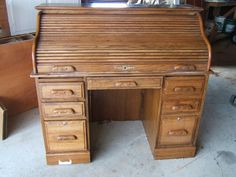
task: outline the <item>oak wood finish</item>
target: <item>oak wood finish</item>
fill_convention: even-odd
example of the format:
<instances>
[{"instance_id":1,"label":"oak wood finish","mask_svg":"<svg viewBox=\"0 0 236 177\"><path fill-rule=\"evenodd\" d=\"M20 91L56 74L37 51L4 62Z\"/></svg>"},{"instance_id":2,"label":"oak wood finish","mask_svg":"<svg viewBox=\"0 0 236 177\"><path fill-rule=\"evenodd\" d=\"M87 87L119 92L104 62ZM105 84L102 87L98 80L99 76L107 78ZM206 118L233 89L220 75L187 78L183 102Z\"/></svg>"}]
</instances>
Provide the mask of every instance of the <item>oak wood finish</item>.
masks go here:
<instances>
[{"instance_id":1,"label":"oak wood finish","mask_svg":"<svg viewBox=\"0 0 236 177\"><path fill-rule=\"evenodd\" d=\"M53 120L61 118L64 119L81 118L85 118L85 107L84 102L61 102L59 103L42 103L42 110L45 121L46 120L52 119Z\"/></svg>"},{"instance_id":2,"label":"oak wood finish","mask_svg":"<svg viewBox=\"0 0 236 177\"><path fill-rule=\"evenodd\" d=\"M156 147L157 136L159 128L159 126L157 126L159 123L160 119L161 97L160 98L162 90L160 89L152 89L150 90L145 90L145 92L143 92L143 123L147 137L150 145L151 151L152 149L153 153Z\"/></svg>"},{"instance_id":3,"label":"oak wood finish","mask_svg":"<svg viewBox=\"0 0 236 177\"><path fill-rule=\"evenodd\" d=\"M142 104L143 100L142 95L143 90L137 89L125 89L113 90L110 89L106 90L94 90L90 92L91 94L91 117L92 121L105 121L103 120L113 121L138 120L142 120Z\"/></svg>"},{"instance_id":4,"label":"oak wood finish","mask_svg":"<svg viewBox=\"0 0 236 177\"><path fill-rule=\"evenodd\" d=\"M58 153L48 154L46 155L47 163L48 165L52 165L65 164L65 165L72 164L82 163L86 163L90 162L90 152L88 151L82 151L80 152Z\"/></svg>"},{"instance_id":5,"label":"oak wood finish","mask_svg":"<svg viewBox=\"0 0 236 177\"><path fill-rule=\"evenodd\" d=\"M33 72L32 76L36 78L36 82L45 144L48 164L60 164L90 162L90 150L89 121L116 120L131 120L142 119L152 153L155 159L190 157L194 156L196 152L196 139L206 91L211 54L211 48L204 33L202 21L199 14L200 8L185 6L177 8L132 7L122 8L94 8L89 5L69 6L48 4L36 7L39 11L38 18L38 28L33 49ZM63 123L69 123L68 128L63 127Z\"/></svg>"},{"instance_id":6,"label":"oak wood finish","mask_svg":"<svg viewBox=\"0 0 236 177\"><path fill-rule=\"evenodd\" d=\"M162 145L191 145L193 142L193 138L195 130L195 127L197 122L197 118L193 116L165 116L167 117L162 117L162 119L160 125L160 133L159 144Z\"/></svg>"},{"instance_id":7,"label":"oak wood finish","mask_svg":"<svg viewBox=\"0 0 236 177\"><path fill-rule=\"evenodd\" d=\"M87 89L90 90L95 90L114 89L133 89L156 88L160 88L162 79L157 77L134 77L112 77L102 78L95 77L91 78L87 78Z\"/></svg>"},{"instance_id":8,"label":"oak wood finish","mask_svg":"<svg viewBox=\"0 0 236 177\"><path fill-rule=\"evenodd\" d=\"M76 151L87 150L86 131L86 126L85 121L45 121L45 127L47 143L47 151L50 152L67 152Z\"/></svg>"},{"instance_id":9,"label":"oak wood finish","mask_svg":"<svg viewBox=\"0 0 236 177\"><path fill-rule=\"evenodd\" d=\"M53 100L70 101L76 101L83 100L84 96L84 88L83 83L77 83L70 82L72 83L40 83L39 86L40 93L42 100L46 100L48 101Z\"/></svg>"}]
</instances>

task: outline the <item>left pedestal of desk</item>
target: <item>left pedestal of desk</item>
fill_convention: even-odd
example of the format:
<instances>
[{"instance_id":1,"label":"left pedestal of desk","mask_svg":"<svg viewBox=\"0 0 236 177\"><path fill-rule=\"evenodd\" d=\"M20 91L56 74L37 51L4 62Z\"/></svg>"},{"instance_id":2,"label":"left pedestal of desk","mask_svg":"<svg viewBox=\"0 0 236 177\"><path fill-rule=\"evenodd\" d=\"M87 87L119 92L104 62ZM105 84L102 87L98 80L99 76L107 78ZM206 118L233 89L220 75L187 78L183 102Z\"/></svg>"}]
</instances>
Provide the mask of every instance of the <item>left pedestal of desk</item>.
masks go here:
<instances>
[{"instance_id":1,"label":"left pedestal of desk","mask_svg":"<svg viewBox=\"0 0 236 177\"><path fill-rule=\"evenodd\" d=\"M87 97L86 93L83 79L77 78L53 78L49 79L39 78L36 81L39 104L41 119L46 151L47 164L51 165L62 164L66 164L85 163L90 162L89 133L89 127L87 103Z\"/></svg>"}]
</instances>

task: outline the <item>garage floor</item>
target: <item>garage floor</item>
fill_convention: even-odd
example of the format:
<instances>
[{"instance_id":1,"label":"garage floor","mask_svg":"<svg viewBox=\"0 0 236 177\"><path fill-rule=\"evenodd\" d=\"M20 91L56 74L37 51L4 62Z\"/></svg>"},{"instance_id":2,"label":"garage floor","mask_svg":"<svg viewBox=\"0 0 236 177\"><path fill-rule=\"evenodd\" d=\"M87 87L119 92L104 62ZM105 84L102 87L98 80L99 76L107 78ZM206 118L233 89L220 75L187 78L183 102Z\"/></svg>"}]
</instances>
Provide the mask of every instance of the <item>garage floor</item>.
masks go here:
<instances>
[{"instance_id":1,"label":"garage floor","mask_svg":"<svg viewBox=\"0 0 236 177\"><path fill-rule=\"evenodd\" d=\"M229 100L232 94L236 94L236 67L214 67L215 74L211 75L209 82L209 86L198 141L198 152L195 158L171 160L153 160L141 121L114 122L102 124L94 123L92 126L95 138L94 143L94 155L92 163L66 166L47 166L45 161L44 150L42 135L39 119L38 109L32 110L18 116L10 126L10 137L0 143L0 176L3 177L160 177L236 177L236 107L230 105Z\"/></svg>"}]
</instances>

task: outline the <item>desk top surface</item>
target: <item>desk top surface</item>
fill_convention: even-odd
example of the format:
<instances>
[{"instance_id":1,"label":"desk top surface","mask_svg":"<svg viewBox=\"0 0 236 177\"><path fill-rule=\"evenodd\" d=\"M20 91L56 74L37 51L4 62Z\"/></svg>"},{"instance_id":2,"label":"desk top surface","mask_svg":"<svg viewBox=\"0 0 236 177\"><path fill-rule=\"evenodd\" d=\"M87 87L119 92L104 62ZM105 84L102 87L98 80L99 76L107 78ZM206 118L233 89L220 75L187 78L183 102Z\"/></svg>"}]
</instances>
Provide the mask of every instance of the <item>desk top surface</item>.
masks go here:
<instances>
[{"instance_id":1,"label":"desk top surface","mask_svg":"<svg viewBox=\"0 0 236 177\"><path fill-rule=\"evenodd\" d=\"M48 3L40 4L40 5L36 7L36 9L41 10L58 10L62 9L66 10L89 9L89 10L96 9L105 9L109 10L110 9L114 10L116 9L123 10L121 9L128 10L142 10L140 9L150 10L167 11L202 11L202 8L196 7L197 6L192 6L187 4L174 6L166 5L155 5L135 4L130 4L119 2L108 3L100 2L95 2L93 3Z\"/></svg>"}]
</instances>

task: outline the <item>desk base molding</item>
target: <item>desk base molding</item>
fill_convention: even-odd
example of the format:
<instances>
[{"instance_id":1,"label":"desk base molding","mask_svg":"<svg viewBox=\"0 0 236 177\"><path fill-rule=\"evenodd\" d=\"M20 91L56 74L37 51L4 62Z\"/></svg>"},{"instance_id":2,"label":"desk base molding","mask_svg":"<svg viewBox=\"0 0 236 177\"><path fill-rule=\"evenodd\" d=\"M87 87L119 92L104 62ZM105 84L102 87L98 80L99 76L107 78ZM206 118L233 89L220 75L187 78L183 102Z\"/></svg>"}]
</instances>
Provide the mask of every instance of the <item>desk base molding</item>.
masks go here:
<instances>
[{"instance_id":1,"label":"desk base molding","mask_svg":"<svg viewBox=\"0 0 236 177\"><path fill-rule=\"evenodd\" d=\"M158 160L159 159L166 159L181 158L194 157L196 153L196 148L195 146L191 146L189 147L181 147L165 148L159 148L155 149L153 153L154 159Z\"/></svg>"},{"instance_id":2,"label":"desk base molding","mask_svg":"<svg viewBox=\"0 0 236 177\"><path fill-rule=\"evenodd\" d=\"M52 154L46 154L46 158L48 166L49 165L53 165L68 164L68 165L70 164L87 163L91 162L90 156L90 152L89 151L85 151L85 152L64 153Z\"/></svg>"}]
</instances>

